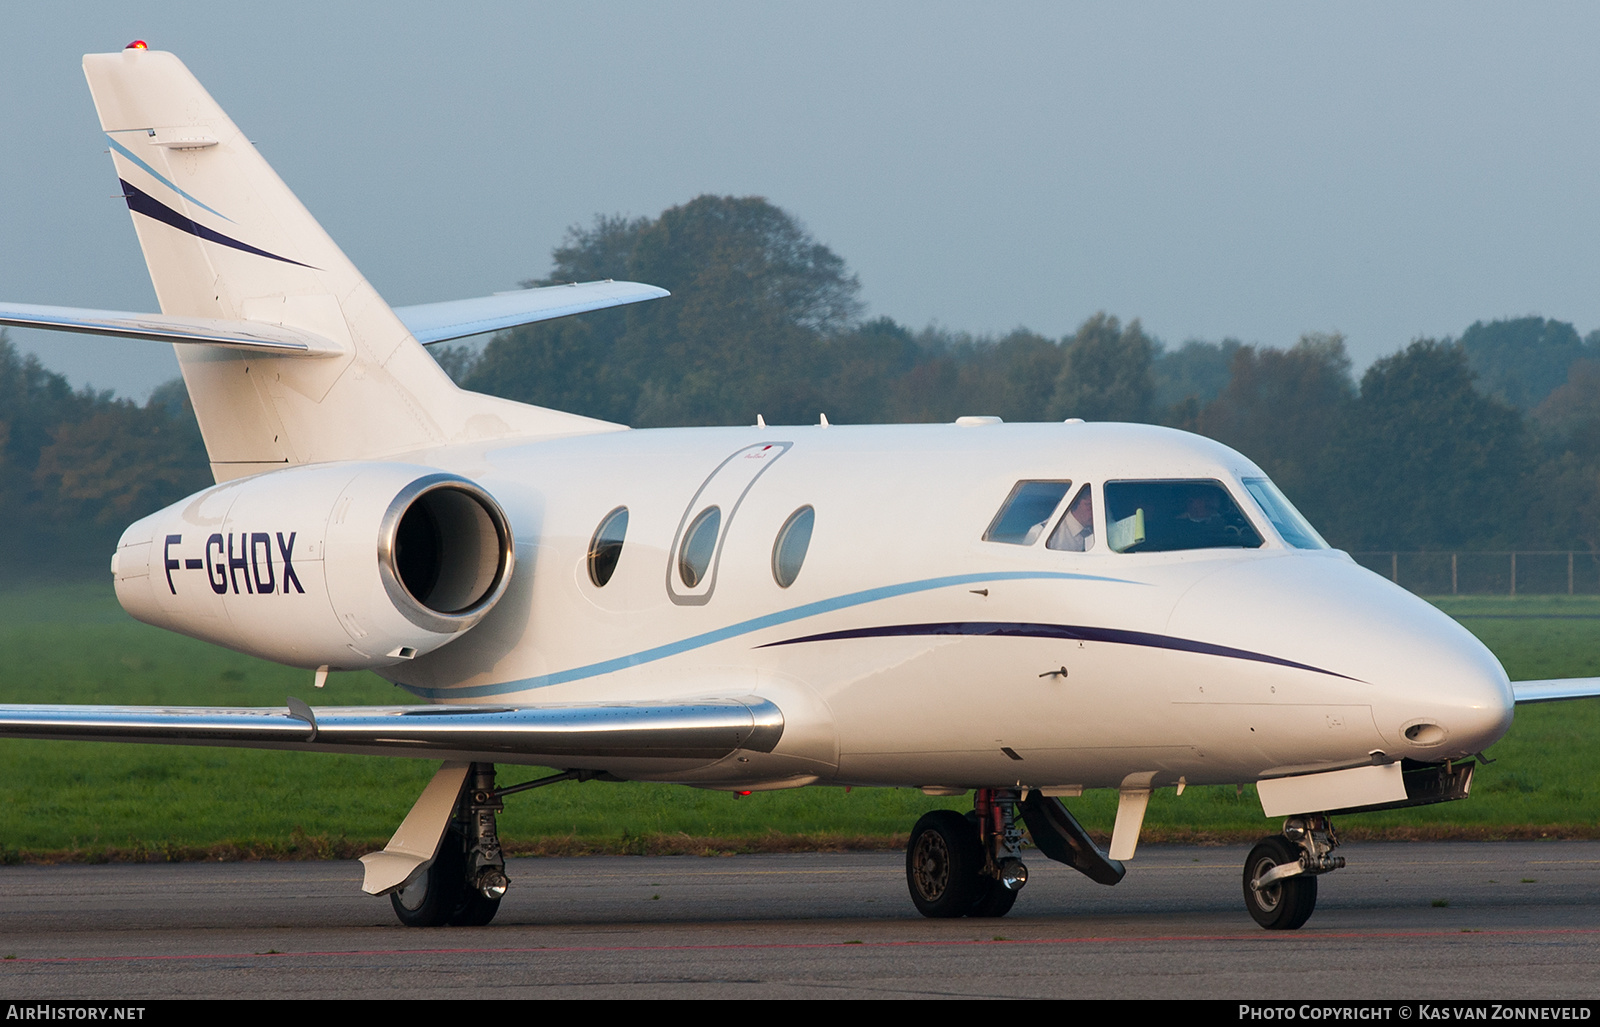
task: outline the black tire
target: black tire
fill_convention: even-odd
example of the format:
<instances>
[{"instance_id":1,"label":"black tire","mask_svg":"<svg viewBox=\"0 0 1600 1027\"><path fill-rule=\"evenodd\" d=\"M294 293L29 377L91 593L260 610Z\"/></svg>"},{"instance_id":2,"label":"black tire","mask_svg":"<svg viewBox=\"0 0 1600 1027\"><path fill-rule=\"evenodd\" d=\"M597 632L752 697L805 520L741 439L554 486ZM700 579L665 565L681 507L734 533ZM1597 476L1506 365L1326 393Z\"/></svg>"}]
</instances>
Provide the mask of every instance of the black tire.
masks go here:
<instances>
[{"instance_id":1,"label":"black tire","mask_svg":"<svg viewBox=\"0 0 1600 1027\"><path fill-rule=\"evenodd\" d=\"M980 893L967 915L976 918L998 918L1007 915L1017 900L1020 890L1010 890L998 881L987 877L981 877L979 881Z\"/></svg>"},{"instance_id":2,"label":"black tire","mask_svg":"<svg viewBox=\"0 0 1600 1027\"><path fill-rule=\"evenodd\" d=\"M501 901L500 897L490 898L475 890L468 889L465 900L448 919L448 924L452 926L481 927L491 922L495 916Z\"/></svg>"},{"instance_id":3,"label":"black tire","mask_svg":"<svg viewBox=\"0 0 1600 1027\"><path fill-rule=\"evenodd\" d=\"M466 879L466 855L461 849L461 839L453 832L446 836L434 861L425 872L407 887L391 893L391 903L398 919L407 927L436 927L445 925L471 927L485 926L492 921L497 913L501 897L489 898L470 886Z\"/></svg>"},{"instance_id":4,"label":"black tire","mask_svg":"<svg viewBox=\"0 0 1600 1027\"><path fill-rule=\"evenodd\" d=\"M981 847L976 833L962 814L947 810L937 810L924 815L914 827L907 849L906 874L912 901L923 915L932 918L953 918L967 915L983 895L981 871L983 863Z\"/></svg>"},{"instance_id":5,"label":"black tire","mask_svg":"<svg viewBox=\"0 0 1600 1027\"><path fill-rule=\"evenodd\" d=\"M1006 889L998 880L980 873L976 885L976 897L973 905L966 915L975 918L998 918L1007 915L1016 902L1019 892ZM974 809L963 815L969 829L979 844L979 866L983 864L982 833L979 815Z\"/></svg>"},{"instance_id":6,"label":"black tire","mask_svg":"<svg viewBox=\"0 0 1600 1027\"><path fill-rule=\"evenodd\" d=\"M404 886L390 893L391 903L397 917L406 927L436 927L445 925L465 902L464 855L460 850L459 839L452 833L446 835L433 862Z\"/></svg>"},{"instance_id":7,"label":"black tire","mask_svg":"<svg viewBox=\"0 0 1600 1027\"><path fill-rule=\"evenodd\" d=\"M1265 838L1252 849L1244 865L1243 888L1246 908L1256 923L1269 930L1294 930L1305 924L1314 911L1317 895L1317 877L1305 875L1285 879L1258 891L1251 886L1253 882L1277 866L1299 862L1299 848L1280 835Z\"/></svg>"}]
</instances>

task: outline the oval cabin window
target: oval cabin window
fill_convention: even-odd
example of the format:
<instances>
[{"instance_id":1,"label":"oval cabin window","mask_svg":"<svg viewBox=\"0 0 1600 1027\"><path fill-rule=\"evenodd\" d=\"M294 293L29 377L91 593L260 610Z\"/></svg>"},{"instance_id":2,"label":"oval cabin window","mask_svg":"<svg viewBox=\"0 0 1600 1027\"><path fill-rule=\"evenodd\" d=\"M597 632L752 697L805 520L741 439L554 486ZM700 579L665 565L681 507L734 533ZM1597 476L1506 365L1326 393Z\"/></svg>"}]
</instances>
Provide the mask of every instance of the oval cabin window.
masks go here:
<instances>
[{"instance_id":1,"label":"oval cabin window","mask_svg":"<svg viewBox=\"0 0 1600 1027\"><path fill-rule=\"evenodd\" d=\"M628 511L626 507L619 507L606 515L596 530L590 544L587 557L589 577L596 587L604 587L613 575L622 551L628 523Z\"/></svg>"},{"instance_id":2,"label":"oval cabin window","mask_svg":"<svg viewBox=\"0 0 1600 1027\"><path fill-rule=\"evenodd\" d=\"M807 553L814 523L814 508L808 505L803 507L791 514L778 533L774 546L772 558L772 571L777 584L786 589L797 578Z\"/></svg>"},{"instance_id":3,"label":"oval cabin window","mask_svg":"<svg viewBox=\"0 0 1600 1027\"><path fill-rule=\"evenodd\" d=\"M678 567L680 578L686 587L694 588L702 581L714 555L720 524L720 509L713 505L698 514L686 532L679 552Z\"/></svg>"}]
</instances>

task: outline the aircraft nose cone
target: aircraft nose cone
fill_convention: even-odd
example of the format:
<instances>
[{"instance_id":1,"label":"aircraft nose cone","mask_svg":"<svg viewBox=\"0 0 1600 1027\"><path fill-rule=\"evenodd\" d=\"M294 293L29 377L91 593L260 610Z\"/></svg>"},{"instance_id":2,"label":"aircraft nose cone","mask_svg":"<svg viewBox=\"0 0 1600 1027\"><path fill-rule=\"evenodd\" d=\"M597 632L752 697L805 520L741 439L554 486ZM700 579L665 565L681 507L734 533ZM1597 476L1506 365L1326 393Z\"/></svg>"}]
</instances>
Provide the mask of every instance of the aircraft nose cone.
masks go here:
<instances>
[{"instance_id":1,"label":"aircraft nose cone","mask_svg":"<svg viewBox=\"0 0 1600 1027\"><path fill-rule=\"evenodd\" d=\"M1433 762L1477 753L1502 738L1512 722L1513 696L1507 676L1492 653L1459 624L1429 604L1335 552L1277 554L1241 562L1201 580L1180 599L1169 622L1169 633L1290 661L1307 669L1285 669L1280 676L1288 693L1304 700L1368 706L1386 754Z\"/></svg>"}]
</instances>

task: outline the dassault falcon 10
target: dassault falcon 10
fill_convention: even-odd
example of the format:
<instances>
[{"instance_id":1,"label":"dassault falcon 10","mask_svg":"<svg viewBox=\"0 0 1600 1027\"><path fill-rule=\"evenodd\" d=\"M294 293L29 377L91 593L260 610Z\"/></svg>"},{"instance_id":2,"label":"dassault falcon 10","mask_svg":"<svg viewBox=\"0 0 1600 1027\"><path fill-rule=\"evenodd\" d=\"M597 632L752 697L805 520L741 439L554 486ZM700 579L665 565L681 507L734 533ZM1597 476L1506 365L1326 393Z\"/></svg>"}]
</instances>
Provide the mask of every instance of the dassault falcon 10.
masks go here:
<instances>
[{"instance_id":1,"label":"dassault falcon 10","mask_svg":"<svg viewBox=\"0 0 1600 1027\"><path fill-rule=\"evenodd\" d=\"M365 857L365 891L387 896L405 925L487 924L508 887L495 822L507 794L564 779L647 780L740 791L821 785L902 786L975 798L973 812L933 811L913 826L905 864L912 901L928 917L1004 916L1027 880L1023 843L1107 886L1123 878L1154 788L1255 783L1266 815L1285 824L1250 851L1242 877L1246 909L1264 928L1296 929L1313 913L1319 876L1343 865L1331 816L1465 798L1478 754L1507 732L1515 703L1600 694L1596 679L1511 684L1493 655L1448 617L1331 549L1250 459L1200 436L1141 424L1008 424L976 415L941 425L777 426L643 430L462 391L441 371L424 344L666 295L652 286L610 280L397 309L387 306L182 63L141 44L84 58L84 69L162 311L154 314L0 303L0 323L172 341L218 484L130 525L111 559L118 600L138 620L309 671L371 669L417 698L411 706L248 709L16 705L0 707L0 735L381 754L443 761L386 848ZM1062 802L1097 787L1120 793L1108 852L1097 845ZM559 768L560 773L510 788L496 787L496 763Z\"/></svg>"}]
</instances>

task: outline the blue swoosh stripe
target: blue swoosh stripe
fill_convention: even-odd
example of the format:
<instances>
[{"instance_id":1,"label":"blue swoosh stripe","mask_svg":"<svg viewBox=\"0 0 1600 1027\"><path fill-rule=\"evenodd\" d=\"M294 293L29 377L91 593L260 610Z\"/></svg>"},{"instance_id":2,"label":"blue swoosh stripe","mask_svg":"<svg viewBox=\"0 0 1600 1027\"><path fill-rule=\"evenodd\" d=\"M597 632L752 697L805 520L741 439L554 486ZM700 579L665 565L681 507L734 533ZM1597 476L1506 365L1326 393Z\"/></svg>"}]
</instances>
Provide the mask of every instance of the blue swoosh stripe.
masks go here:
<instances>
[{"instance_id":1,"label":"blue swoosh stripe","mask_svg":"<svg viewBox=\"0 0 1600 1027\"><path fill-rule=\"evenodd\" d=\"M757 648L764 648L813 642L883 637L954 635L1050 638L1063 640L1092 641L1157 648L1259 662L1303 670L1354 681L1359 680L1329 670L1247 650L1154 633L1111 628L1020 622L944 622L936 623L893 625L849 629L772 642Z\"/></svg>"},{"instance_id":2,"label":"blue swoosh stripe","mask_svg":"<svg viewBox=\"0 0 1600 1027\"><path fill-rule=\"evenodd\" d=\"M529 690L607 674L656 661L753 632L839 610L902 596L956 586L1014 580L1074 580L1126 584L1144 584L1124 579L1076 573L1017 571L946 576L863 590L749 619L683 639L616 658L545 675L500 683L467 687L428 688L395 682L401 687L423 698L478 698Z\"/></svg>"},{"instance_id":3,"label":"blue swoosh stripe","mask_svg":"<svg viewBox=\"0 0 1600 1027\"><path fill-rule=\"evenodd\" d=\"M232 223L233 220L182 189L124 146L108 133L107 137L113 149L181 196L200 207Z\"/></svg>"},{"instance_id":4,"label":"blue swoosh stripe","mask_svg":"<svg viewBox=\"0 0 1600 1027\"><path fill-rule=\"evenodd\" d=\"M258 248L217 232L198 223L164 204L123 180L119 180L123 188L124 197L130 210L169 225L203 240L213 242L255 255L315 270L312 266Z\"/></svg>"}]
</instances>

